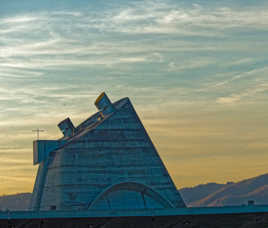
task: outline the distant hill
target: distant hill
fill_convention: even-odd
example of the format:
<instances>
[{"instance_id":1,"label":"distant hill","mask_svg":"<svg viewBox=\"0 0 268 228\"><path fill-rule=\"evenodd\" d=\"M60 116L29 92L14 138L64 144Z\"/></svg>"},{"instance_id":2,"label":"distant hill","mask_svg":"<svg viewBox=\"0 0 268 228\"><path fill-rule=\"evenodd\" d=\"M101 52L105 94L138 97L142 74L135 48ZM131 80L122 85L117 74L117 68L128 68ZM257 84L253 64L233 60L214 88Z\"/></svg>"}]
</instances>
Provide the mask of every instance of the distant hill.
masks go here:
<instances>
[{"instance_id":1,"label":"distant hill","mask_svg":"<svg viewBox=\"0 0 268 228\"><path fill-rule=\"evenodd\" d=\"M218 206L237 205L241 205L246 204L250 200L254 200L256 204L268 204L268 174L263 175L259 176L234 183L229 181L227 184L223 184L211 183L199 185L189 188L184 188L180 189L180 193L184 199L187 206L195 207L204 206ZM20 194L1 196L0 199L0 210L24 210L28 208L30 201L31 193L18 193Z\"/></svg>"},{"instance_id":2,"label":"distant hill","mask_svg":"<svg viewBox=\"0 0 268 228\"><path fill-rule=\"evenodd\" d=\"M221 185L213 183L203 185L199 185L195 187L191 188L185 188L180 190L185 201L188 206L216 206L237 205L241 205L246 204L250 200L254 200L256 204L268 204L268 174L263 175L248 179L235 183L229 183Z\"/></svg>"},{"instance_id":3,"label":"distant hill","mask_svg":"<svg viewBox=\"0 0 268 228\"><path fill-rule=\"evenodd\" d=\"M219 190L224 186L225 186L224 184L210 183L206 184L203 184L192 187L187 188L183 188L179 190L186 204L188 205L192 203L200 200Z\"/></svg>"},{"instance_id":4,"label":"distant hill","mask_svg":"<svg viewBox=\"0 0 268 228\"><path fill-rule=\"evenodd\" d=\"M14 210L24 210L28 208L29 206L30 201L31 197L31 193L18 193L20 194L10 195L5 195L0 197L0 210L7 210L5 209Z\"/></svg>"}]
</instances>

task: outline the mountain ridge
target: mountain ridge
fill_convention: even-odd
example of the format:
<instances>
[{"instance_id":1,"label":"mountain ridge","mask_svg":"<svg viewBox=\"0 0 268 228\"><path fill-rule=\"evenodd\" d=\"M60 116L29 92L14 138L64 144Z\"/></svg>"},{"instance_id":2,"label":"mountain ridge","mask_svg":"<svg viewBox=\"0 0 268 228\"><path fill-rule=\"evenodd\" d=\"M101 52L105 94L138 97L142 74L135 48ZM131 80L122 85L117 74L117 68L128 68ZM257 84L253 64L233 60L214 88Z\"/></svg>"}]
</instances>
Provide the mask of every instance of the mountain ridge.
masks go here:
<instances>
[{"instance_id":1,"label":"mountain ridge","mask_svg":"<svg viewBox=\"0 0 268 228\"><path fill-rule=\"evenodd\" d=\"M192 207L209 206L233 206L244 205L248 203L248 201L253 201L257 204L268 204L268 174L264 174L259 176L247 179L237 182L233 182L221 185L221 187L218 183L218 188L214 191L211 190L208 185L204 185L208 188L207 190L208 194L200 198L196 200L189 200L189 191L185 194L185 189L181 189L180 191L185 200L187 205ZM196 185L195 189L199 187Z\"/></svg>"},{"instance_id":2,"label":"mountain ridge","mask_svg":"<svg viewBox=\"0 0 268 228\"><path fill-rule=\"evenodd\" d=\"M268 173L250 178L237 182L227 182L226 184L212 183L201 184L191 187L182 188L179 190L185 202L188 207L201 207L224 206L231 206L244 205L248 204L248 201L253 201L257 204L268 204ZM31 199L31 193L19 193L17 194L0 196L0 210L27 210Z\"/></svg>"}]
</instances>

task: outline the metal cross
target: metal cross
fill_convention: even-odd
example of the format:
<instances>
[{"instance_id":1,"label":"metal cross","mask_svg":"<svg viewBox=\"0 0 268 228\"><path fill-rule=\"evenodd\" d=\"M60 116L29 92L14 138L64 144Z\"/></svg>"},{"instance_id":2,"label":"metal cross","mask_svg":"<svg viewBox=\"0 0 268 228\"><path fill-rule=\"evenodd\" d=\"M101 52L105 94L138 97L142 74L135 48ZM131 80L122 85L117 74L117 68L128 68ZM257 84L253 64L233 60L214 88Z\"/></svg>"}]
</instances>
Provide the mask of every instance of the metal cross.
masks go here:
<instances>
[{"instance_id":1,"label":"metal cross","mask_svg":"<svg viewBox=\"0 0 268 228\"><path fill-rule=\"evenodd\" d=\"M37 129L31 131L38 133L37 134L37 140L39 140L39 134L40 132L44 132L45 130L37 128Z\"/></svg>"}]
</instances>

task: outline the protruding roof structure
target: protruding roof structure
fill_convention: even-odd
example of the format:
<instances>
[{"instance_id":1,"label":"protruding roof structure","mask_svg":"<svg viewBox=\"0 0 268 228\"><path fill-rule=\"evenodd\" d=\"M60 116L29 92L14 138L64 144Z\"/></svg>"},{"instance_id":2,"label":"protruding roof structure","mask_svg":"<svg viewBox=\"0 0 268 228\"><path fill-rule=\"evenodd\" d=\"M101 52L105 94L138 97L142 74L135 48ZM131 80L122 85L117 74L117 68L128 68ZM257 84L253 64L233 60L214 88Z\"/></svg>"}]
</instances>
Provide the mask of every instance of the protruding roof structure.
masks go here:
<instances>
[{"instance_id":1,"label":"protruding roof structure","mask_svg":"<svg viewBox=\"0 0 268 228\"><path fill-rule=\"evenodd\" d=\"M106 94L102 93L97 99L95 104L99 111L75 128L68 117L58 125L64 136L58 140L38 140L34 142L34 164L40 164L34 188L31 209L36 210L90 210L99 209L103 210L128 209L176 208L185 207L184 203L153 144L128 98L124 98L114 103L110 101Z\"/></svg>"}]
</instances>

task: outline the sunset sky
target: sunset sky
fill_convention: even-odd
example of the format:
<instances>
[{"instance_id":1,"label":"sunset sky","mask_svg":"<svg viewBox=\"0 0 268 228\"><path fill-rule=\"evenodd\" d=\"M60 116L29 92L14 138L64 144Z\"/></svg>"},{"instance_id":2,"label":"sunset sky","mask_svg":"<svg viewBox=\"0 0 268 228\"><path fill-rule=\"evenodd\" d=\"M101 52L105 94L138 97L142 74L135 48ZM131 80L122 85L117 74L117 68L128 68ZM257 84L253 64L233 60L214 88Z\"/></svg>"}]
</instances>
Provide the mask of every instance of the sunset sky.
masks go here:
<instances>
[{"instance_id":1,"label":"sunset sky","mask_svg":"<svg viewBox=\"0 0 268 228\"><path fill-rule=\"evenodd\" d=\"M37 167L32 165L32 141L37 138L32 129L41 128L46 130L41 135L41 139L56 139L62 136L56 125L68 116L76 125L95 112L94 100L104 90L113 102L125 96L130 98L178 188L209 182L219 182L236 181L268 172L268 1L232 0L215 1L209 0L101 0L95 1L73 0L1 0L0 11L0 195L21 192L31 192L35 178Z\"/></svg>"}]
</instances>

